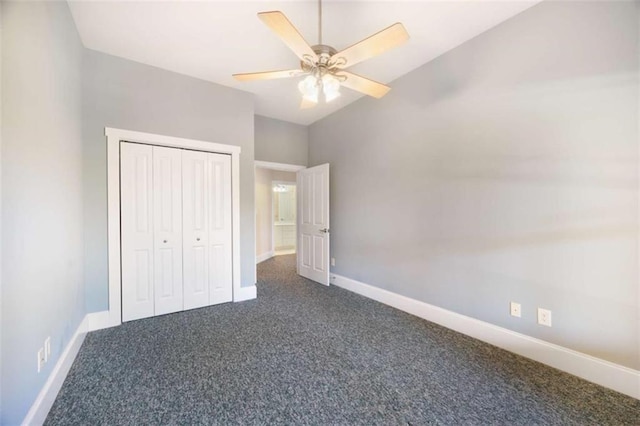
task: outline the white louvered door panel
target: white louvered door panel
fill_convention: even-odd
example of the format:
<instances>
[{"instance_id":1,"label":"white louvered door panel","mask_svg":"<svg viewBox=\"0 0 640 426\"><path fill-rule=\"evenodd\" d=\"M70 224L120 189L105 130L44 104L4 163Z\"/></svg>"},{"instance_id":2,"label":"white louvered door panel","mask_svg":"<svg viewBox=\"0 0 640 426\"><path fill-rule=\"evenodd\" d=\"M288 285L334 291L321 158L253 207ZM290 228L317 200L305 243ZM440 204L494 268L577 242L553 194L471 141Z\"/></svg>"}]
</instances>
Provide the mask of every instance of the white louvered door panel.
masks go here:
<instances>
[{"instance_id":1,"label":"white louvered door panel","mask_svg":"<svg viewBox=\"0 0 640 426\"><path fill-rule=\"evenodd\" d=\"M153 150L154 226L154 272L155 316L183 310L182 225L182 151L178 149L154 146Z\"/></svg>"},{"instance_id":2,"label":"white louvered door panel","mask_svg":"<svg viewBox=\"0 0 640 426\"><path fill-rule=\"evenodd\" d=\"M153 217L153 159L151 146L122 142L120 146L121 150L121 235L122 271L122 319L125 321L154 316L154 287L153 278L154 274Z\"/></svg>"},{"instance_id":3,"label":"white louvered door panel","mask_svg":"<svg viewBox=\"0 0 640 426\"><path fill-rule=\"evenodd\" d=\"M232 233L231 214L232 210L231 203L231 156L222 154L208 154L207 173L208 179L209 209L208 213L209 223L209 291L210 305L232 301L233 296L232 281Z\"/></svg>"},{"instance_id":4,"label":"white louvered door panel","mask_svg":"<svg viewBox=\"0 0 640 426\"><path fill-rule=\"evenodd\" d=\"M184 309L191 309L209 305L209 243L208 208L209 199L208 188L208 153L185 150L182 152L183 218L183 263Z\"/></svg>"}]
</instances>

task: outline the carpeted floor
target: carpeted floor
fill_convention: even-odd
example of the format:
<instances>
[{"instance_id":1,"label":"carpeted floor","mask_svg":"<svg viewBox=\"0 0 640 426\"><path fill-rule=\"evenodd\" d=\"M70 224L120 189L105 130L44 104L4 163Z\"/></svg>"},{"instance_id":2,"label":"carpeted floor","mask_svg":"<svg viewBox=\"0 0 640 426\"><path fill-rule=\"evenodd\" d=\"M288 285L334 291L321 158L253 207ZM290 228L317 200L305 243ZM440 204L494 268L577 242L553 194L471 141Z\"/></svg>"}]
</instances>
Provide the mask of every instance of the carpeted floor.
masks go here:
<instances>
[{"instance_id":1,"label":"carpeted floor","mask_svg":"<svg viewBox=\"0 0 640 426\"><path fill-rule=\"evenodd\" d=\"M413 425L426 424L545 424L568 425L640 424L640 402L396 310L336 287L325 287L296 276L294 255L273 258L258 265L258 300L228 304L127 323L121 326L88 334L45 424L85 425L214 424L307 424L330 425L355 424Z\"/></svg>"}]
</instances>

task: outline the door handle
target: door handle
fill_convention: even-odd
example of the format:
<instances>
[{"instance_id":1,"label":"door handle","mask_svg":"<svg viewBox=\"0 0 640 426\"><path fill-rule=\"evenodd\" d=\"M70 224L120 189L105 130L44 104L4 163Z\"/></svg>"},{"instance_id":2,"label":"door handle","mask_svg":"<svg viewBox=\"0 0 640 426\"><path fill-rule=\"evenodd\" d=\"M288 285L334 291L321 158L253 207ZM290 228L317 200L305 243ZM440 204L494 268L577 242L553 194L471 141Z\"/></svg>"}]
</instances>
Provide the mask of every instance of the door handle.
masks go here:
<instances>
[{"instance_id":1,"label":"door handle","mask_svg":"<svg viewBox=\"0 0 640 426\"><path fill-rule=\"evenodd\" d=\"M330 229L328 228L323 228L325 229L320 229L319 232L324 233L328 233L326 234L330 233Z\"/></svg>"}]
</instances>

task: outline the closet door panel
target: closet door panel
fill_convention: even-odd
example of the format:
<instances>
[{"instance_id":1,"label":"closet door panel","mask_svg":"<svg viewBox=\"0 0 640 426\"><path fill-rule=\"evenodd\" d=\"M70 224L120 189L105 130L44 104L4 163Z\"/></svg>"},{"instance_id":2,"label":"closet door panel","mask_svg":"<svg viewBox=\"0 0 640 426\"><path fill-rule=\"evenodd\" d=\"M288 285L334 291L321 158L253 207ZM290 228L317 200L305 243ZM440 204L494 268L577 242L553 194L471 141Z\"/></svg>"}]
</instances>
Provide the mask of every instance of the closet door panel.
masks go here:
<instances>
[{"instance_id":1,"label":"closet door panel","mask_svg":"<svg viewBox=\"0 0 640 426\"><path fill-rule=\"evenodd\" d=\"M121 152L121 240L122 266L122 319L125 321L154 316L154 243L153 198L153 158L151 146L122 142L120 146Z\"/></svg>"},{"instance_id":2,"label":"closet door panel","mask_svg":"<svg viewBox=\"0 0 640 426\"><path fill-rule=\"evenodd\" d=\"M154 228L154 268L155 316L183 310L182 225L182 151L178 149L161 147L153 147Z\"/></svg>"},{"instance_id":3,"label":"closet door panel","mask_svg":"<svg viewBox=\"0 0 640 426\"><path fill-rule=\"evenodd\" d=\"M232 229L231 216L232 209L231 202L231 156L221 154L208 154L208 184L210 197L209 204L209 282L210 304L222 303L231 301L233 297L232 290Z\"/></svg>"},{"instance_id":4,"label":"closet door panel","mask_svg":"<svg viewBox=\"0 0 640 426\"><path fill-rule=\"evenodd\" d=\"M183 273L184 295L184 309L190 309L209 305L209 270L208 266L209 254L209 224L207 219L209 210L208 205L210 199L207 180L208 160L207 153L185 150L182 153L183 239Z\"/></svg>"}]
</instances>

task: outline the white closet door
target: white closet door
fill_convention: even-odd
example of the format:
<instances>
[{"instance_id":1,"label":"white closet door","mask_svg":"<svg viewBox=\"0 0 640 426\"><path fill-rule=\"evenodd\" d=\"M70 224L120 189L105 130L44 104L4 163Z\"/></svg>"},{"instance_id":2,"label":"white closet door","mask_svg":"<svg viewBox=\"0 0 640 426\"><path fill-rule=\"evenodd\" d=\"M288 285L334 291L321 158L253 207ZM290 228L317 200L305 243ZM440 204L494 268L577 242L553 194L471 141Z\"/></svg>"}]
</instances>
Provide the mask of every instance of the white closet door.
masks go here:
<instances>
[{"instance_id":1,"label":"white closet door","mask_svg":"<svg viewBox=\"0 0 640 426\"><path fill-rule=\"evenodd\" d=\"M231 156L222 154L208 154L207 171L208 178L209 208L209 292L210 304L217 304L231 301L233 297L232 291L232 263L231 184Z\"/></svg>"},{"instance_id":2,"label":"white closet door","mask_svg":"<svg viewBox=\"0 0 640 426\"><path fill-rule=\"evenodd\" d=\"M154 226L154 270L155 316L183 310L182 225L182 150L155 146L153 150Z\"/></svg>"},{"instance_id":3,"label":"white closet door","mask_svg":"<svg viewBox=\"0 0 640 426\"><path fill-rule=\"evenodd\" d=\"M191 309L209 305L209 279L208 274L209 244L208 207L209 199L207 179L208 159L208 154L203 152L184 150L182 154L183 216L183 259L184 309Z\"/></svg>"},{"instance_id":4,"label":"white closet door","mask_svg":"<svg viewBox=\"0 0 640 426\"><path fill-rule=\"evenodd\" d=\"M153 256L153 179L153 159L151 146L121 142L121 218L122 288L122 303L123 321L149 317L154 315Z\"/></svg>"}]
</instances>

